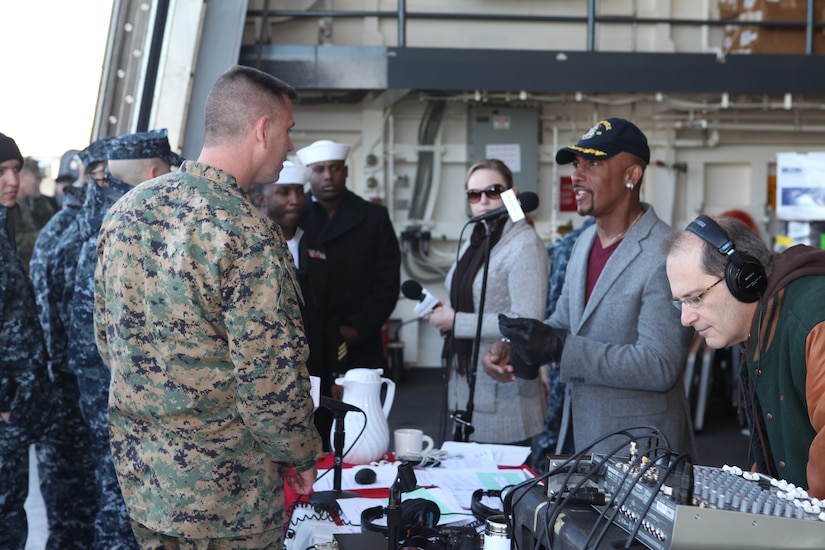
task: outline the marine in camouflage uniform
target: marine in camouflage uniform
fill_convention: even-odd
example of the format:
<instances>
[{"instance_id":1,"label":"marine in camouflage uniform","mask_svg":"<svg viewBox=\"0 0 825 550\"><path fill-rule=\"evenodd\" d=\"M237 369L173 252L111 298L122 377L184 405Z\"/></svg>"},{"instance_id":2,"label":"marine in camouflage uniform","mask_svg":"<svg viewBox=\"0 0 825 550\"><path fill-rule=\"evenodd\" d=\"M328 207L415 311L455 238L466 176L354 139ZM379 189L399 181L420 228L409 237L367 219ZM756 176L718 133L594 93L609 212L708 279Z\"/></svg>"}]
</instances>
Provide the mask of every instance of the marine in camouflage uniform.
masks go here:
<instances>
[{"instance_id":1,"label":"marine in camouflage uniform","mask_svg":"<svg viewBox=\"0 0 825 550\"><path fill-rule=\"evenodd\" d=\"M15 239L17 251L24 263L25 269L30 270L30 262L36 241L40 232L57 210L55 200L51 197L44 196L39 193L39 187L43 177L42 171L36 161L30 157L26 157L21 172L21 193L25 194L17 199L20 207L20 214L15 232ZM27 180L25 192L22 188L24 184L22 179L25 174Z\"/></svg>"},{"instance_id":2,"label":"marine in camouflage uniform","mask_svg":"<svg viewBox=\"0 0 825 550\"><path fill-rule=\"evenodd\" d=\"M29 530L24 505L28 493L29 479L29 446L40 436L45 419L49 416L48 404L51 388L46 363L46 353L42 330L39 323L33 289L22 262L7 231L8 203L12 180L16 181L18 171L23 159L12 139L0 133L0 351L0 412L3 416L0 420L0 548L7 550L24 550Z\"/></svg>"},{"instance_id":3,"label":"marine in camouflage uniform","mask_svg":"<svg viewBox=\"0 0 825 550\"><path fill-rule=\"evenodd\" d=\"M15 238L17 248L25 267L28 271L36 242L41 230L55 212L53 205L45 195L34 198L25 198L20 201L20 219Z\"/></svg>"},{"instance_id":4,"label":"marine in camouflage uniform","mask_svg":"<svg viewBox=\"0 0 825 550\"><path fill-rule=\"evenodd\" d=\"M110 417L113 453L121 484L137 532L157 539L233 539L233 548L281 548L285 518L284 480L295 480L290 464L301 477L303 491L321 453L321 441L312 423L312 403L306 362L308 350L301 320L299 287L281 231L252 204L246 193L256 177L270 176L275 179L290 142L287 130L292 118L286 98L282 113L271 107L278 92L270 87L275 78L248 67L233 67L216 84L207 101L207 140L219 141L217 160L242 173L243 182L224 170L199 162L185 162L181 170L138 186L112 208L101 226L95 294L95 324L98 347L111 368ZM210 112L245 108L235 98L262 102L267 115L255 118L255 129L227 130L215 138ZM265 125L267 150L260 146L261 130ZM235 155L243 147L250 167Z\"/></svg>"},{"instance_id":5,"label":"marine in camouflage uniform","mask_svg":"<svg viewBox=\"0 0 825 550\"><path fill-rule=\"evenodd\" d=\"M91 450L96 482L98 510L95 525L94 548L102 550L118 550L138 548L127 509L121 493L110 450L108 409L110 372L98 352L95 340L93 315L94 299L94 275L97 262L97 237L103 217L117 200L132 189L132 182L126 182L110 174L107 185L99 188L101 200L77 218L79 236L82 240L77 257L70 307L69 338L69 368L76 375L80 397L80 409L91 433ZM125 135L105 142L110 169L114 160L147 160L161 173L169 172L169 161L160 158L169 148L166 130L158 130Z\"/></svg>"},{"instance_id":6,"label":"marine in camouflage uniform","mask_svg":"<svg viewBox=\"0 0 825 550\"><path fill-rule=\"evenodd\" d=\"M30 277L34 287L40 321L44 333L49 359L49 371L54 384L54 392L51 397L53 413L43 435L36 444L37 464L41 490L47 513L49 535L46 546L47 550L70 549L84 550L92 547L96 510L96 492L86 473L93 471L89 431L80 413L77 377L68 370L66 330L57 312L56 302L62 294L60 287L50 281L47 267L54 254L60 236L73 227L84 200L85 189L67 186L63 193L63 208L54 215L41 231L36 241L30 265Z\"/></svg>"},{"instance_id":7,"label":"marine in camouflage uniform","mask_svg":"<svg viewBox=\"0 0 825 550\"><path fill-rule=\"evenodd\" d=\"M547 454L556 454L561 430L566 384L560 380L560 370L549 365L546 370L548 389L548 412L546 417L543 431L538 435L535 447L532 453L531 466L538 472L546 471L547 466L546 459ZM569 232L547 247L547 251L551 267L546 308L545 319L549 319L554 311L562 290L568 262L574 244L581 233L596 221L593 217L587 217L580 228ZM572 454L574 451L572 439L572 430L568 430L560 454Z\"/></svg>"}]
</instances>

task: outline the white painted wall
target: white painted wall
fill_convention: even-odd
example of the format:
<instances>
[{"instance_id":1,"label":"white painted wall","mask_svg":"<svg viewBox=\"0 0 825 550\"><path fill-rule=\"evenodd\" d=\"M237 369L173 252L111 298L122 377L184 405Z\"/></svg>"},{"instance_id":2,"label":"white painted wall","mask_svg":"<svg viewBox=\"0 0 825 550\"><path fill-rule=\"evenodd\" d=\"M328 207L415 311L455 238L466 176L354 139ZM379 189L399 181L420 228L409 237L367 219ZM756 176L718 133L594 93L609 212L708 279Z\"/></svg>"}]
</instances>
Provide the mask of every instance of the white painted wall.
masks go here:
<instances>
[{"instance_id":1,"label":"white painted wall","mask_svg":"<svg viewBox=\"0 0 825 550\"><path fill-rule=\"evenodd\" d=\"M616 94L612 95L567 94L554 96L528 96L525 102L540 109L538 188L541 204L534 217L538 231L548 244L557 238L556 229L572 221L576 227L582 222L576 213L558 213L558 179L571 171L554 163L556 149L575 142L597 119L616 116L632 119L649 137L653 161L644 178L643 199L653 204L659 216L676 227L683 227L700 212L714 214L733 208L744 210L756 220L767 242L778 226L767 203L768 177L775 173L776 152L825 151L825 112L823 98L780 97ZM483 91L450 95L435 149L438 159L427 219L410 220L408 209L417 167L418 131L428 98L424 93L412 92L387 108L380 93L371 93L359 104L296 105L294 141L298 148L318 139L334 139L351 143L349 187L365 197L382 199L388 206L398 234L415 223L433 232L431 259L446 270L455 258L459 233L466 219L462 188L467 156L467 109L473 101L519 105L519 98L491 95ZM559 23L458 22L408 19L407 46L561 50L582 50L586 48L584 26ZM322 20L281 18L270 25L270 36L275 44L397 45L397 20L388 18ZM655 25L599 25L595 46L600 51L703 52L719 50L722 28ZM585 16L587 2L563 0L528 1L422 0L406 3L409 11ZM601 15L696 19L718 18L717 1L603 0L598 2ZM407 363L418 366L440 365L441 337L425 322L411 322L400 329ZM396 10L396 0L325 0L296 2L272 0L270 9ZM439 297L445 297L443 282L418 269L402 272L402 280L414 278ZM402 297L392 318L399 320L413 319L412 303ZM375 156L377 164L366 163L369 155Z\"/></svg>"}]
</instances>

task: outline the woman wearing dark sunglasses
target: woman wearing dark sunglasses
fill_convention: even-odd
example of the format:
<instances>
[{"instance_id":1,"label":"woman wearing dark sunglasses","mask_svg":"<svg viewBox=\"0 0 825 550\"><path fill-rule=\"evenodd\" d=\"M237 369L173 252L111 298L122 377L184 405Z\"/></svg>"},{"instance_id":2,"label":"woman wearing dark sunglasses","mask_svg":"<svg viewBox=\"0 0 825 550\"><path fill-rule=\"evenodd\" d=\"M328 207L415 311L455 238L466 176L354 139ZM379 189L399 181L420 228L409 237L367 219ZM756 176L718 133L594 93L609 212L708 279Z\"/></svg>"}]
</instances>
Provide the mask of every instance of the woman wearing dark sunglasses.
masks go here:
<instances>
[{"instance_id":1,"label":"woman wearing dark sunglasses","mask_svg":"<svg viewBox=\"0 0 825 550\"><path fill-rule=\"evenodd\" d=\"M486 224L492 224L488 278L484 305L479 356L494 342L501 339L497 319L500 313L542 319L547 290L549 268L545 246L528 219L513 223L505 212L499 217L477 223L470 238L461 247L459 259L448 272L445 285L450 297L449 304L439 304L429 315L430 323L448 336L445 340L442 358L449 366L448 405L452 411L467 406L469 391L468 375L478 366L471 364L473 344L476 330L487 236ZM488 443L530 445L530 438L542 430L546 407L541 380L537 377L530 379L518 378L515 383L498 383L478 367L475 384L472 441ZM504 206L500 195L506 190L515 188L511 170L501 160L483 159L470 167L465 178L467 198L472 216L478 216Z\"/></svg>"}]
</instances>

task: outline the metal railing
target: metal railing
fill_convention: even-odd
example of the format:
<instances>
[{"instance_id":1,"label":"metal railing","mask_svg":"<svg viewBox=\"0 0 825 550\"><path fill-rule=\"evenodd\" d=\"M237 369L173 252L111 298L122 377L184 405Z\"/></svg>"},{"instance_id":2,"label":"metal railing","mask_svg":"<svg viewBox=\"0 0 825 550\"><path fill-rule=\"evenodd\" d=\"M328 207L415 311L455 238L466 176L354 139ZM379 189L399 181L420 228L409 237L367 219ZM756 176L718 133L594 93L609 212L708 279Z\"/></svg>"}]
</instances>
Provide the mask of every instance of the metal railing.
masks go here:
<instances>
[{"instance_id":1,"label":"metal railing","mask_svg":"<svg viewBox=\"0 0 825 550\"><path fill-rule=\"evenodd\" d=\"M431 20L520 22L540 22L585 25L587 30L587 44L586 51L596 52L595 41L597 25L656 25L665 24L675 26L700 27L704 26L715 27L740 26L767 28L806 29L805 54L810 56L813 52L814 31L825 28L825 22L816 22L815 17L815 0L808 0L805 21L768 21L764 20L657 18L630 16L598 15L597 0L588 0L587 14L582 16L572 16L465 13L407 12L405 0L398 0L398 9L394 11L381 11L359 10L355 11L307 10L271 10L266 7L262 10L247 10L248 17L261 17L266 28L269 17L312 18L364 18L397 19L398 29L398 47L407 47L407 21L411 19Z\"/></svg>"}]
</instances>

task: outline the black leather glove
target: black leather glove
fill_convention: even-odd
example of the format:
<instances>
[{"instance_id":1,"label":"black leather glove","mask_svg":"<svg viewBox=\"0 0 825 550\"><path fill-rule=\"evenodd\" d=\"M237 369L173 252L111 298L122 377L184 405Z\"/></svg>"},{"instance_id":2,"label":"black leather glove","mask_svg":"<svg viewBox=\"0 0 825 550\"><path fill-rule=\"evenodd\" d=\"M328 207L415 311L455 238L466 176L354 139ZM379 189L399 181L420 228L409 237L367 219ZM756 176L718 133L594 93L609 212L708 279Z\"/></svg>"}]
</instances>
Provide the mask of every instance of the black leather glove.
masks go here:
<instances>
[{"instance_id":1,"label":"black leather glove","mask_svg":"<svg viewBox=\"0 0 825 550\"><path fill-rule=\"evenodd\" d=\"M562 329L557 329L535 319L527 318L509 318L503 314L499 314L499 325L501 334L509 339L513 354L527 365L536 366L560 360L567 332Z\"/></svg>"}]
</instances>

